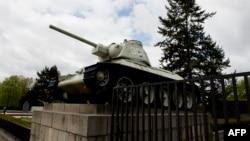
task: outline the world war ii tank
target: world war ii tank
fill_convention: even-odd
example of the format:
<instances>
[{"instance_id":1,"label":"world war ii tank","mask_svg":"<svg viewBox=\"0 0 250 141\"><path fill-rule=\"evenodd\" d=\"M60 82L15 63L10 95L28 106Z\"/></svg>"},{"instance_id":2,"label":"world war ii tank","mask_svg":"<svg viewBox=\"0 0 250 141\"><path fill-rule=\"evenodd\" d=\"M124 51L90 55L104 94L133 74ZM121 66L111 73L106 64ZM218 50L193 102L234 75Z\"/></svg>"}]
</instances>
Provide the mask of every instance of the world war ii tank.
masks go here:
<instances>
[{"instance_id":1,"label":"world war ii tank","mask_svg":"<svg viewBox=\"0 0 250 141\"><path fill-rule=\"evenodd\" d=\"M59 77L59 80L55 80L51 82L50 87L57 88L63 91L65 98L72 102L84 102L88 101L91 103L101 103L110 102L112 98L112 88L116 86L132 86L140 84L147 84L155 82L169 81L178 80L184 80L181 76L166 70L154 67L151 67L151 65L147 55L143 48L142 42L135 40L124 40L123 43L117 44L118 43L113 43L107 46L101 44L97 44L52 25L50 25L50 28L62 33L87 44L93 47L92 52L95 55L99 57L99 61L95 64L82 68L74 74L65 75ZM149 87L144 90L147 96L144 96L144 99L151 98L148 100L142 100L147 104L152 103L155 98L153 94L149 91ZM126 93L127 101L131 101L133 94L132 89L124 88L122 93ZM168 105L168 101L164 101L166 106Z\"/></svg>"}]
</instances>

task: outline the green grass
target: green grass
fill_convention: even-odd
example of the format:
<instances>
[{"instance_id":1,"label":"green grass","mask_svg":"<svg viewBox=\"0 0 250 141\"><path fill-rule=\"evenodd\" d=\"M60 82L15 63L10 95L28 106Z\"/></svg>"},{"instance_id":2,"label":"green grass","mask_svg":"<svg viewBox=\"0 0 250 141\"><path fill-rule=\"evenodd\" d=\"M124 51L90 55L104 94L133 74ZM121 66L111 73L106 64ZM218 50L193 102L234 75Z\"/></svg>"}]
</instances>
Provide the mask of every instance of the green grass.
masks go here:
<instances>
[{"instance_id":1,"label":"green grass","mask_svg":"<svg viewBox=\"0 0 250 141\"><path fill-rule=\"evenodd\" d=\"M16 118L8 115L4 115L0 114L0 118L11 122L15 123L19 125L24 126L28 128L31 128L31 123L32 125L31 120L33 119L29 118L24 118L26 117L20 118Z\"/></svg>"},{"instance_id":2,"label":"green grass","mask_svg":"<svg viewBox=\"0 0 250 141\"><path fill-rule=\"evenodd\" d=\"M20 119L31 123L32 122L32 118L26 117L21 117Z\"/></svg>"}]
</instances>

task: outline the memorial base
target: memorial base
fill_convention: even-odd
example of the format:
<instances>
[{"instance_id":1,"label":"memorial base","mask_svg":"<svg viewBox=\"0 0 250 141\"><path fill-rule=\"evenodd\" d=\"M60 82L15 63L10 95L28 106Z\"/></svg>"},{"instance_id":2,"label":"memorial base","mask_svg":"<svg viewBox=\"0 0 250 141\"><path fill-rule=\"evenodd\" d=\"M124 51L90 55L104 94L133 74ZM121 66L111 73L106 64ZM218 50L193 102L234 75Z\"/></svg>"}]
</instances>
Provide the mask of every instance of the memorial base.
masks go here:
<instances>
[{"instance_id":1,"label":"memorial base","mask_svg":"<svg viewBox=\"0 0 250 141\"><path fill-rule=\"evenodd\" d=\"M33 111L32 128L31 127L30 141L111 141L112 110L111 105L85 104L71 104L53 103L45 105L44 110L39 110ZM204 126L202 121L202 115L198 116L199 133L198 138L202 140L204 139ZM185 129L184 122L180 122L180 128L184 133ZM166 139L168 138L167 131L170 129L165 129L164 131L159 133L165 135ZM173 138L176 134L177 128L172 126ZM193 130L195 125L188 125L189 130ZM175 115L172 115L173 123L176 119ZM180 120L182 121L184 120L184 116L180 116ZM145 132L147 129L147 123L145 123ZM184 134L181 140L186 140ZM168 115L164 115L164 118L168 118ZM160 117L158 124L161 124ZM144 131L140 129L140 134ZM158 134L159 138L163 136ZM164 127L169 127L168 124ZM188 137L193 137L193 134ZM145 121L147 118L145 116ZM160 125L157 126L160 127Z\"/></svg>"},{"instance_id":2,"label":"memorial base","mask_svg":"<svg viewBox=\"0 0 250 141\"><path fill-rule=\"evenodd\" d=\"M60 104L54 103L45 105L44 109L35 111L33 113L32 125L30 137L30 141L93 141L102 141L109 140L108 137L110 135L110 131L109 127L111 119L111 106L106 105L86 104Z\"/></svg>"}]
</instances>

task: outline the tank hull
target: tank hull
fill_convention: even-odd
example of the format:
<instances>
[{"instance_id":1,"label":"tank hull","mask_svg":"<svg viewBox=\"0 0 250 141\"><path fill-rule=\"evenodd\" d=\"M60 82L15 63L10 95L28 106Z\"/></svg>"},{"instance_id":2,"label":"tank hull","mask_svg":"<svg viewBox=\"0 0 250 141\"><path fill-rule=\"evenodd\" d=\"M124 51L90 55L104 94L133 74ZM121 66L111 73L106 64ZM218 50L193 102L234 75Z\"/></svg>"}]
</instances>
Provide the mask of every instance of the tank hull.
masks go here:
<instances>
[{"instance_id":1,"label":"tank hull","mask_svg":"<svg viewBox=\"0 0 250 141\"><path fill-rule=\"evenodd\" d=\"M95 103L97 104L112 103L112 98L113 88L119 86L126 87L138 85L139 86L141 85L145 89L145 84L155 83L159 82L176 81L180 81L184 79L178 75L168 71L162 69L145 66L145 65L133 62L129 60L122 60L114 60L111 62L99 62L93 65L88 66L84 68L81 72L73 75L69 75L61 77L58 84L58 88L63 94L66 98L66 102L73 103ZM178 93L179 97L181 98L182 104L173 103L173 99L171 103L165 98L166 108L169 104L173 104L174 106L178 105L180 108L183 107L184 100L182 92L183 90L183 85L178 86L178 92L175 92L176 86L169 86L170 90L165 90L165 97L174 97L175 93ZM146 104L154 103L152 102L156 99L158 104L163 101L160 96L156 97L153 97L153 91L151 96L152 100L140 100ZM128 100L132 102L132 97L134 94L128 89L124 90L118 93L127 94ZM145 95L149 95L153 88L146 88L146 90L142 90L140 87L139 91L141 96L143 92ZM191 94L192 90L191 85L186 84ZM188 109L192 109L194 101L191 103ZM189 95L188 99L190 102L191 95ZM196 96L199 97L198 90ZM148 97L144 96L142 97Z\"/></svg>"},{"instance_id":2,"label":"tank hull","mask_svg":"<svg viewBox=\"0 0 250 141\"><path fill-rule=\"evenodd\" d=\"M80 95L83 95L83 102L89 100L93 103L98 103L100 96L104 96L102 103L104 103L111 100L112 89L118 85L117 82L122 78L126 78L130 80L132 85L147 83L151 83L167 81L180 80L184 79L178 75L168 71L162 69L156 68L151 67L128 60L123 59L121 60L114 60L111 62L99 62L94 65L89 66L84 68L85 69L81 73L77 73L73 75L64 76L59 80L58 87L59 89L63 90L63 92L67 94L67 98L72 97L76 97ZM102 79L98 78L98 73L103 73L106 78ZM75 102L70 100L68 101Z\"/></svg>"},{"instance_id":3,"label":"tank hull","mask_svg":"<svg viewBox=\"0 0 250 141\"><path fill-rule=\"evenodd\" d=\"M84 80L85 84L89 87L95 86L99 87L97 86L103 87L98 84L98 80L96 74L100 69L101 71L105 69L108 73L109 80L106 80L109 82L104 86L111 86L111 89L112 88L117 85L114 84L118 79L122 77L126 77L130 78L133 82L134 85L139 84L144 82L148 82L152 83L165 81L182 80L184 79L178 75L168 71L161 69L146 66L141 64L137 64L129 60L114 60L116 61L108 62L101 62L91 66L86 67L85 69L84 76Z\"/></svg>"}]
</instances>

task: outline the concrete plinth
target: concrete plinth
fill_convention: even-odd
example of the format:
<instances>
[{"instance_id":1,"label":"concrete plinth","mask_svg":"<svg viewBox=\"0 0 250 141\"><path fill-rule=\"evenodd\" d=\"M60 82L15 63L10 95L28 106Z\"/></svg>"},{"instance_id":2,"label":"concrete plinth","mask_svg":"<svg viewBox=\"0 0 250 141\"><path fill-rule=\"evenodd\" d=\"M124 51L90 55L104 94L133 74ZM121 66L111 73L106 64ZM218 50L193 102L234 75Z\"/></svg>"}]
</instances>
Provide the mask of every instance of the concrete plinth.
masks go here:
<instances>
[{"instance_id":1,"label":"concrete plinth","mask_svg":"<svg viewBox=\"0 0 250 141\"><path fill-rule=\"evenodd\" d=\"M110 141L112 118L111 112L111 105L83 104L58 104L54 103L52 104L45 105L44 109L35 111L33 113L32 125L30 137L30 141ZM137 123L141 125L145 124L144 130L139 127L138 131L139 131L141 135L143 131L147 132L148 124L146 123L142 123L140 118ZM168 138L168 134L169 128L168 121L164 122L166 129L162 132L157 132L166 135L165 138ZM173 133L177 131L176 129L175 122L176 118L172 114L173 123L172 127ZM199 130L202 131L203 125L202 120L200 115L198 121L199 126ZM193 130L194 126L190 122L188 125L189 130ZM159 115L158 127L160 128L162 123L160 115ZM179 124L181 129L184 133L184 126L183 122ZM132 127L128 131L130 135L133 130L137 129ZM203 133L201 131L199 134L200 138L202 138ZM179 121L184 121L184 116L180 119ZM168 115L164 115L164 117L168 118ZM158 134L159 138L163 135ZM152 115L152 121L154 121L153 119L154 117ZM146 122L148 117L145 117ZM117 121L116 117L114 120ZM116 127L113 128L116 130Z\"/></svg>"},{"instance_id":2,"label":"concrete plinth","mask_svg":"<svg viewBox=\"0 0 250 141\"><path fill-rule=\"evenodd\" d=\"M59 104L53 103L55 104L51 104L45 105L44 110L38 110L33 112L32 126L31 130L30 141L90 141L94 140L97 141L106 140L106 136L110 134L109 123L111 116L111 110L110 106L91 104Z\"/></svg>"}]
</instances>

